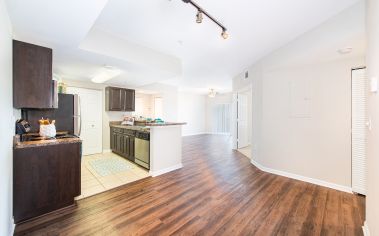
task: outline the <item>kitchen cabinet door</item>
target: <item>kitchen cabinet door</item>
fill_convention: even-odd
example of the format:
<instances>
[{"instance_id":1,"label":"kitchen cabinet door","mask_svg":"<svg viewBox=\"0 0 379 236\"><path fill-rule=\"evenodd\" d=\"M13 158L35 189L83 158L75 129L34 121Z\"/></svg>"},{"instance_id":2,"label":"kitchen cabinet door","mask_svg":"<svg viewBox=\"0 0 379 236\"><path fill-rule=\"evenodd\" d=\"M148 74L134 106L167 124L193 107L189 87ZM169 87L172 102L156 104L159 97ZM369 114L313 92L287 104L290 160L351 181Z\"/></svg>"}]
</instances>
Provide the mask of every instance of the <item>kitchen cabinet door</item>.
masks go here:
<instances>
[{"instance_id":1,"label":"kitchen cabinet door","mask_svg":"<svg viewBox=\"0 0 379 236\"><path fill-rule=\"evenodd\" d=\"M129 158L129 153L128 155L129 147L129 136L127 135L123 135L124 141L123 149L122 154L123 152L124 157Z\"/></svg>"},{"instance_id":2,"label":"kitchen cabinet door","mask_svg":"<svg viewBox=\"0 0 379 236\"><path fill-rule=\"evenodd\" d=\"M117 128L111 128L111 149L113 152L118 154L122 156L133 162L135 161L134 152L134 143L135 138L133 133L131 133L117 132Z\"/></svg>"},{"instance_id":3,"label":"kitchen cabinet door","mask_svg":"<svg viewBox=\"0 0 379 236\"><path fill-rule=\"evenodd\" d=\"M116 148L117 152L122 153L123 147L123 135L118 133L116 133Z\"/></svg>"},{"instance_id":4,"label":"kitchen cabinet door","mask_svg":"<svg viewBox=\"0 0 379 236\"><path fill-rule=\"evenodd\" d=\"M125 89L123 90L124 104L124 111L135 111L135 90Z\"/></svg>"},{"instance_id":5,"label":"kitchen cabinet door","mask_svg":"<svg viewBox=\"0 0 379 236\"><path fill-rule=\"evenodd\" d=\"M57 104L55 104L56 93L53 80L52 79L52 49L39 46L15 40L13 42L13 104L14 108L37 108L41 109L48 108L56 108Z\"/></svg>"},{"instance_id":6,"label":"kitchen cabinet door","mask_svg":"<svg viewBox=\"0 0 379 236\"><path fill-rule=\"evenodd\" d=\"M123 111L124 109L124 104L123 100L124 100L122 93L122 88L108 87L106 89L106 110L111 111Z\"/></svg>"},{"instance_id":7,"label":"kitchen cabinet door","mask_svg":"<svg viewBox=\"0 0 379 236\"><path fill-rule=\"evenodd\" d=\"M110 137L110 146L111 150L116 150L117 136L113 128L111 128Z\"/></svg>"},{"instance_id":8,"label":"kitchen cabinet door","mask_svg":"<svg viewBox=\"0 0 379 236\"><path fill-rule=\"evenodd\" d=\"M129 154L131 161L132 159L134 163L135 155L134 147L135 143L135 139L134 137L130 137L129 144L130 148L129 149Z\"/></svg>"},{"instance_id":9,"label":"kitchen cabinet door","mask_svg":"<svg viewBox=\"0 0 379 236\"><path fill-rule=\"evenodd\" d=\"M135 91L136 90L113 87L107 87L106 90L106 110L109 111L135 111Z\"/></svg>"}]
</instances>

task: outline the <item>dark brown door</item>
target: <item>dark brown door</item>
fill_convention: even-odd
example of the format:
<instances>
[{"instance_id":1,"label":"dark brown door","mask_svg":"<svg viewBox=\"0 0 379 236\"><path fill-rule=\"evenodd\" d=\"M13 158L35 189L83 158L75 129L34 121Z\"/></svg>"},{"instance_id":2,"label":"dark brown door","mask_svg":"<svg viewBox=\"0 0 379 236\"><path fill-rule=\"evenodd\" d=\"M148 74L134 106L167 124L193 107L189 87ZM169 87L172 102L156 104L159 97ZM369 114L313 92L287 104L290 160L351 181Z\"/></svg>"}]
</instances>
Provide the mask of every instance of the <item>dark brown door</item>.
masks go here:
<instances>
[{"instance_id":1,"label":"dark brown door","mask_svg":"<svg viewBox=\"0 0 379 236\"><path fill-rule=\"evenodd\" d=\"M52 49L14 40L13 43L13 106L16 108L53 108L54 106L53 100L52 65Z\"/></svg>"},{"instance_id":2,"label":"dark brown door","mask_svg":"<svg viewBox=\"0 0 379 236\"><path fill-rule=\"evenodd\" d=\"M124 92L125 101L124 108L125 111L135 111L135 91L133 90L125 89Z\"/></svg>"},{"instance_id":3,"label":"dark brown door","mask_svg":"<svg viewBox=\"0 0 379 236\"><path fill-rule=\"evenodd\" d=\"M134 153L135 138L134 137L130 137L129 144L130 144L129 155L130 158L129 159L133 161L133 163L135 158Z\"/></svg>"},{"instance_id":4,"label":"dark brown door","mask_svg":"<svg viewBox=\"0 0 379 236\"><path fill-rule=\"evenodd\" d=\"M111 88L109 91L109 110L114 111L123 111L124 109L122 90L123 89L117 88Z\"/></svg>"},{"instance_id":5,"label":"dark brown door","mask_svg":"<svg viewBox=\"0 0 379 236\"><path fill-rule=\"evenodd\" d=\"M111 128L110 137L110 144L111 150L116 150L116 145L115 147L116 139L116 133L115 133L113 128Z\"/></svg>"},{"instance_id":6,"label":"dark brown door","mask_svg":"<svg viewBox=\"0 0 379 236\"><path fill-rule=\"evenodd\" d=\"M129 153L128 155L129 147L129 136L127 135L123 135L124 140L124 144L123 155L127 158L129 158Z\"/></svg>"}]
</instances>

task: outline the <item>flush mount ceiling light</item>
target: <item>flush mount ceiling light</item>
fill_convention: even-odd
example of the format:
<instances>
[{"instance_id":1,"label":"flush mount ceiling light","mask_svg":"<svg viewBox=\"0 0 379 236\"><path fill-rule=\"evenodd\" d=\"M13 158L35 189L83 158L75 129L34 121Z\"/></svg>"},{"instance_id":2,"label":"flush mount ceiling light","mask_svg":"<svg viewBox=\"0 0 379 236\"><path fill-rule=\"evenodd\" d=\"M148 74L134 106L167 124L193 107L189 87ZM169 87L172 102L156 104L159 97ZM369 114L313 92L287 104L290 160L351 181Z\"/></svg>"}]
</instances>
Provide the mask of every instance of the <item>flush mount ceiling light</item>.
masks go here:
<instances>
[{"instance_id":1,"label":"flush mount ceiling light","mask_svg":"<svg viewBox=\"0 0 379 236\"><path fill-rule=\"evenodd\" d=\"M217 93L214 89L210 89L208 95L208 97L213 98L215 97Z\"/></svg>"},{"instance_id":2,"label":"flush mount ceiling light","mask_svg":"<svg viewBox=\"0 0 379 236\"><path fill-rule=\"evenodd\" d=\"M221 36L225 39L229 38L228 37L227 28L218 21L213 17L206 11L197 4L191 0L181 0L185 3L189 3L190 4L197 9L196 20L197 23L202 23L203 18L203 14L206 16L221 28L222 30Z\"/></svg>"},{"instance_id":3,"label":"flush mount ceiling light","mask_svg":"<svg viewBox=\"0 0 379 236\"><path fill-rule=\"evenodd\" d=\"M340 54L348 54L352 52L353 48L351 47L347 47L339 49L336 51Z\"/></svg>"},{"instance_id":4,"label":"flush mount ceiling light","mask_svg":"<svg viewBox=\"0 0 379 236\"><path fill-rule=\"evenodd\" d=\"M118 69L114 67L110 66L105 66L101 68L100 73L99 73L91 79L92 82L97 83L103 83L121 74L121 71Z\"/></svg>"}]
</instances>

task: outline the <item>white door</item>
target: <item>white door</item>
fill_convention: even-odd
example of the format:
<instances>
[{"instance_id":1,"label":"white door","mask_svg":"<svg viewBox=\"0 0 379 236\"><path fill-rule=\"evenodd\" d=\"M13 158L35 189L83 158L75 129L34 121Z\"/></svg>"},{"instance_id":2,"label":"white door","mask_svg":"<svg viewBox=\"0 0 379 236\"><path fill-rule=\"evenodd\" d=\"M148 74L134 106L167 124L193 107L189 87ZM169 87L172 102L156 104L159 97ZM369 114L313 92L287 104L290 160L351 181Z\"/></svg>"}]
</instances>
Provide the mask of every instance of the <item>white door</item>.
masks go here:
<instances>
[{"instance_id":1,"label":"white door","mask_svg":"<svg viewBox=\"0 0 379 236\"><path fill-rule=\"evenodd\" d=\"M81 122L81 130L80 137L83 141L83 155L89 155L93 154L102 153L102 91L96 90L73 87L67 87L67 93L73 94L77 94L79 97L80 110Z\"/></svg>"},{"instance_id":2,"label":"white door","mask_svg":"<svg viewBox=\"0 0 379 236\"><path fill-rule=\"evenodd\" d=\"M367 120L366 111L367 88L366 71L365 69L352 70L352 190L357 193L365 195L366 193L366 180L367 170L366 149L367 141L366 124Z\"/></svg>"},{"instance_id":3,"label":"white door","mask_svg":"<svg viewBox=\"0 0 379 236\"><path fill-rule=\"evenodd\" d=\"M248 119L248 96L245 94L239 93L237 96L237 144L237 148L241 148L245 147L249 145L249 130Z\"/></svg>"}]
</instances>

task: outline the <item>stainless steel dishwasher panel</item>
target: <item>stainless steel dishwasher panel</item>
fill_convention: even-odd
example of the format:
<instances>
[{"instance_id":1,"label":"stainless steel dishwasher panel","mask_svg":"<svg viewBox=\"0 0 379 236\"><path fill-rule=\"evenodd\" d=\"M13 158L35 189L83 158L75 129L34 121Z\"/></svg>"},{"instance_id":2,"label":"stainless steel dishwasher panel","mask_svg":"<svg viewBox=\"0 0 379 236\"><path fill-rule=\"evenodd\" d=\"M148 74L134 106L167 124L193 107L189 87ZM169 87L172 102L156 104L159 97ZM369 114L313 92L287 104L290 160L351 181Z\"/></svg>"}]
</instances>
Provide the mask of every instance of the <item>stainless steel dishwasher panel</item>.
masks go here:
<instances>
[{"instance_id":1,"label":"stainless steel dishwasher panel","mask_svg":"<svg viewBox=\"0 0 379 236\"><path fill-rule=\"evenodd\" d=\"M150 141L148 140L141 139L136 137L135 140L135 163L144 167L148 169L150 169Z\"/></svg>"}]
</instances>

